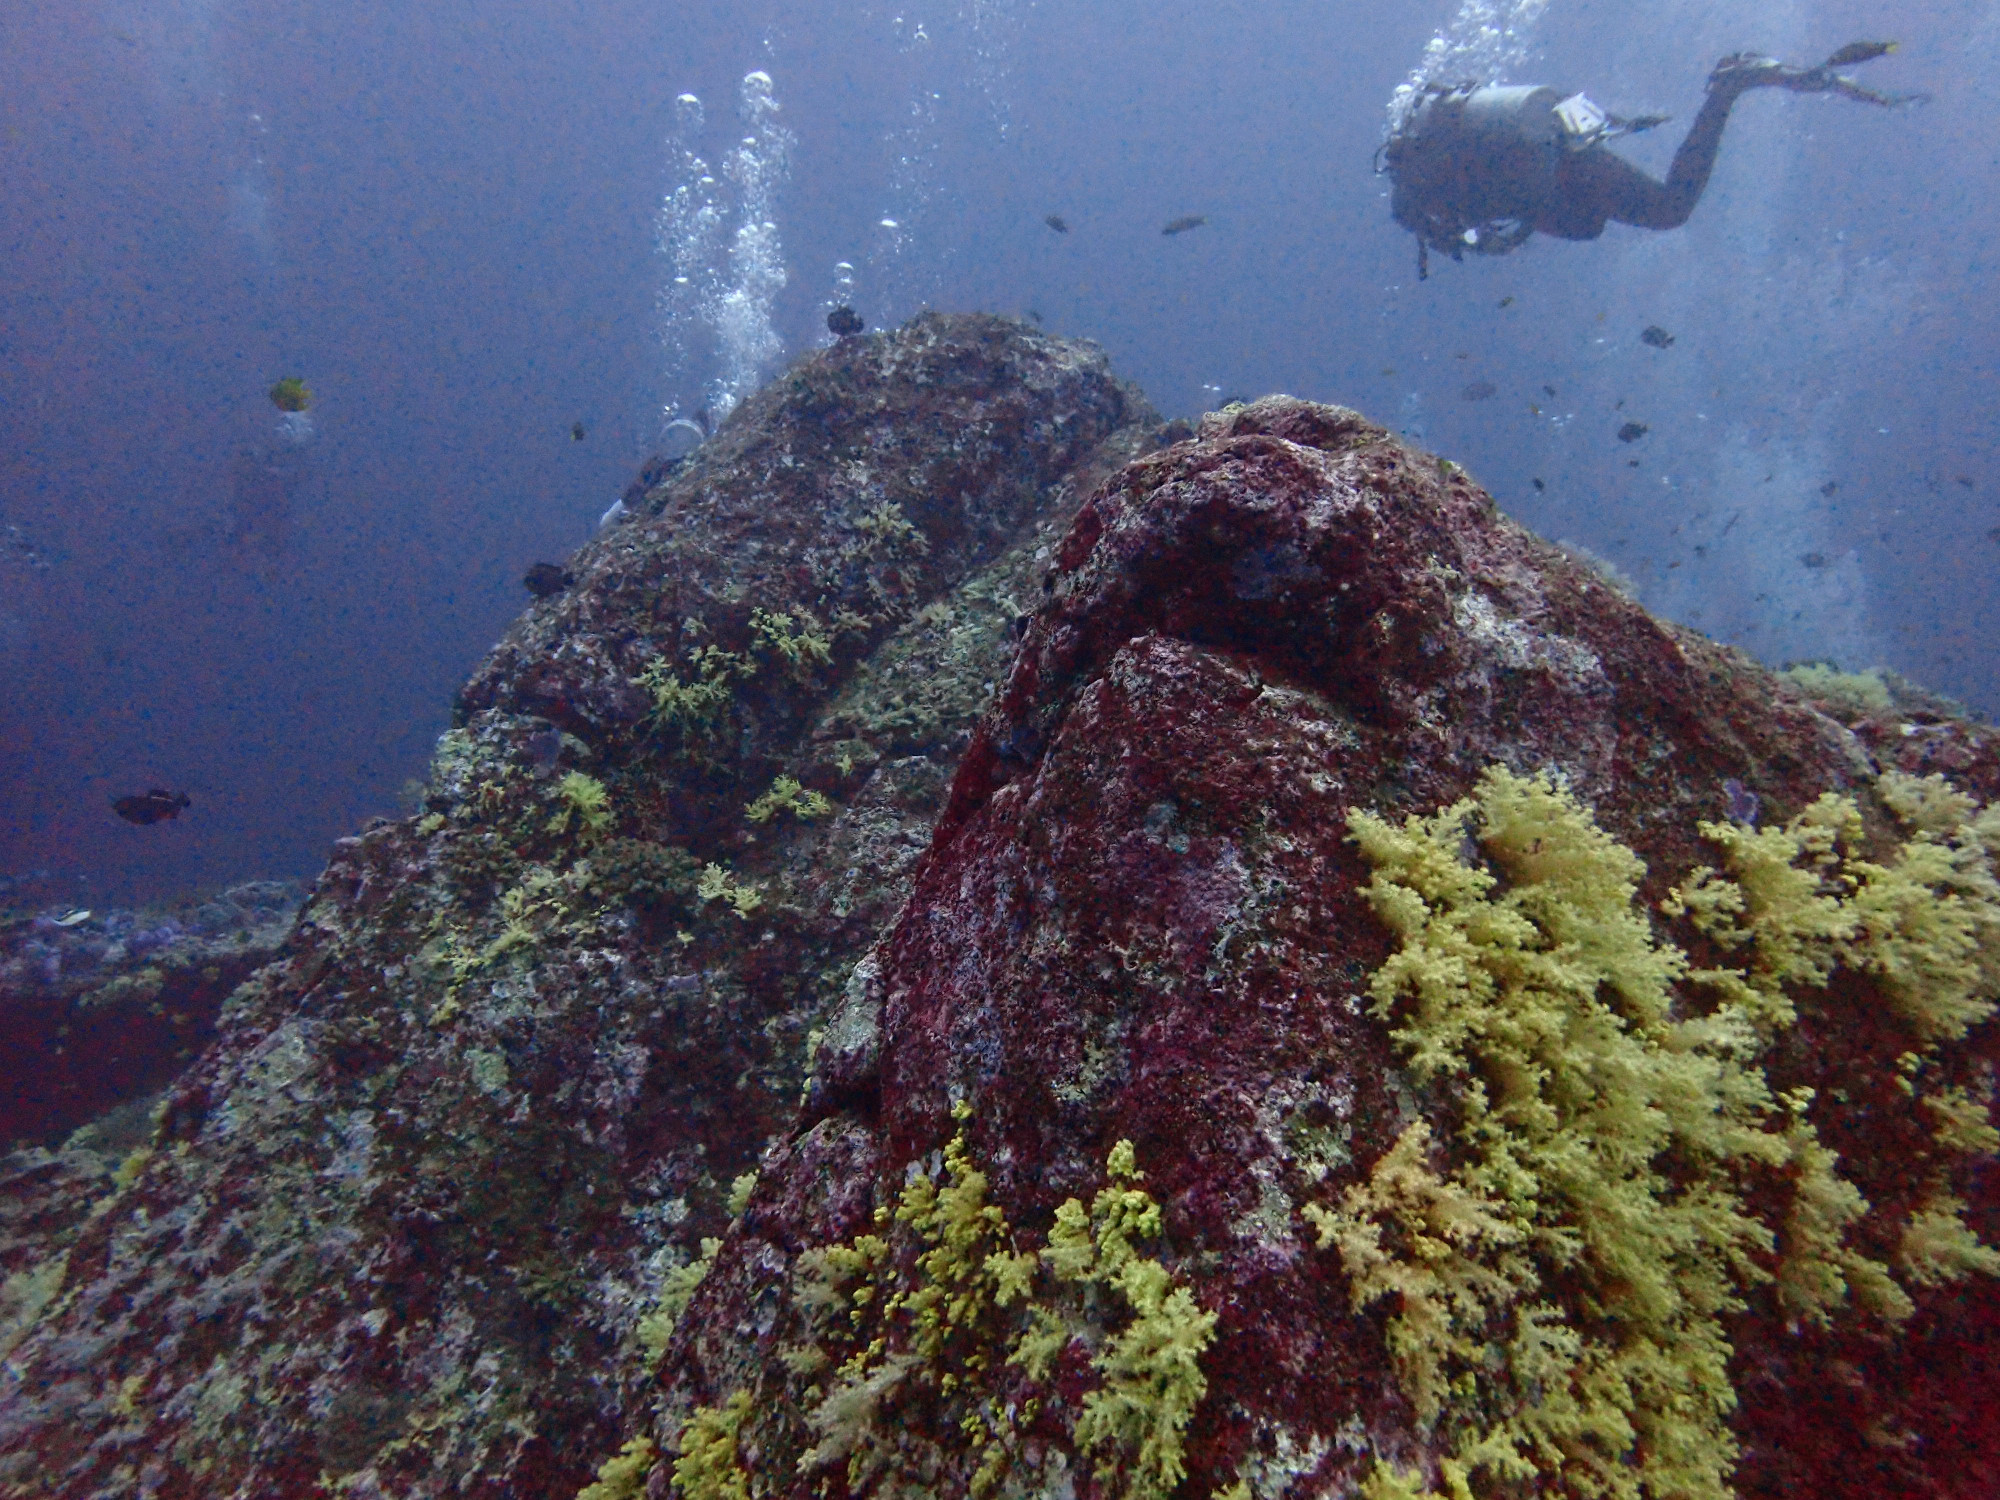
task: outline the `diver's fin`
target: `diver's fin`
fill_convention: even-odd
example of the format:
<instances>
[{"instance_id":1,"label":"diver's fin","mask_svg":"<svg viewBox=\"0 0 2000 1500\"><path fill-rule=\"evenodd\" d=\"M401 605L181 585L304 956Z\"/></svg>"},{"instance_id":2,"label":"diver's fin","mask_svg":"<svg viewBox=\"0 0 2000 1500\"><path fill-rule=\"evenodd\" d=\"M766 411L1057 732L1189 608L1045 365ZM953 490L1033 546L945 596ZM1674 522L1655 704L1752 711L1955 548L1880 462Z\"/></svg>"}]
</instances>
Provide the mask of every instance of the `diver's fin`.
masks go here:
<instances>
[{"instance_id":1,"label":"diver's fin","mask_svg":"<svg viewBox=\"0 0 2000 1500\"><path fill-rule=\"evenodd\" d=\"M1887 93L1866 88L1854 79L1833 70L1870 62L1898 49L1895 41L1856 41L1839 49L1816 68L1806 70L1799 82L1786 85L1804 91L1831 92L1863 102L1885 107L1899 107L1928 101L1931 96L1921 93Z\"/></svg>"},{"instance_id":2,"label":"diver's fin","mask_svg":"<svg viewBox=\"0 0 2000 1500\"><path fill-rule=\"evenodd\" d=\"M1891 93L1869 89L1847 75L1828 73L1822 70L1814 70L1819 78L1811 91L1831 92L1862 102L1890 108L1901 107L1930 102L1931 96L1923 92Z\"/></svg>"},{"instance_id":3,"label":"diver's fin","mask_svg":"<svg viewBox=\"0 0 2000 1500\"><path fill-rule=\"evenodd\" d=\"M1820 66L1824 69L1834 69L1858 65L1878 58L1896 50L1899 45L1893 41L1856 41L1841 48L1826 59Z\"/></svg>"}]
</instances>

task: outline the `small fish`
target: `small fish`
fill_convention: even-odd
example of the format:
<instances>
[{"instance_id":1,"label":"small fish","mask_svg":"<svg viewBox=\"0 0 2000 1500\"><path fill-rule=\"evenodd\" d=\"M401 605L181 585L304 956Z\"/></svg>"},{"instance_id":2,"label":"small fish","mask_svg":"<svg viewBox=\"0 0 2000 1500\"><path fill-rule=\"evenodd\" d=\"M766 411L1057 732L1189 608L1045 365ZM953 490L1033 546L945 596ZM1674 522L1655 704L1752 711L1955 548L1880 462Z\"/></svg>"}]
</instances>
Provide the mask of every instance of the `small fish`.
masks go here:
<instances>
[{"instance_id":1,"label":"small fish","mask_svg":"<svg viewBox=\"0 0 2000 1500\"><path fill-rule=\"evenodd\" d=\"M1858 41L1844 46L1829 57L1821 66L1828 69L1851 66L1874 60L1896 50L1899 43Z\"/></svg>"},{"instance_id":2,"label":"small fish","mask_svg":"<svg viewBox=\"0 0 2000 1500\"><path fill-rule=\"evenodd\" d=\"M680 430L690 433L697 444L712 436L708 411L704 408L696 413L694 418L677 417L667 423L663 429L662 436Z\"/></svg>"},{"instance_id":3,"label":"small fish","mask_svg":"<svg viewBox=\"0 0 2000 1500\"><path fill-rule=\"evenodd\" d=\"M1648 325L1640 334L1641 341L1650 346L1659 349L1666 349L1675 343L1675 336L1658 325Z\"/></svg>"},{"instance_id":4,"label":"small fish","mask_svg":"<svg viewBox=\"0 0 2000 1500\"><path fill-rule=\"evenodd\" d=\"M1723 787L1727 801L1727 816L1733 822L1754 826L1758 816L1760 803L1756 794L1748 789L1736 778L1725 779Z\"/></svg>"},{"instance_id":5,"label":"small fish","mask_svg":"<svg viewBox=\"0 0 2000 1500\"><path fill-rule=\"evenodd\" d=\"M1547 396L1553 399L1558 395L1557 389L1553 385L1545 384L1542 389Z\"/></svg>"},{"instance_id":6,"label":"small fish","mask_svg":"<svg viewBox=\"0 0 2000 1500\"><path fill-rule=\"evenodd\" d=\"M1955 482L1962 487L1969 490L1975 487L1973 479L1967 476L1957 476Z\"/></svg>"},{"instance_id":7,"label":"small fish","mask_svg":"<svg viewBox=\"0 0 2000 1500\"><path fill-rule=\"evenodd\" d=\"M1204 215L1190 215L1173 219L1164 226L1161 232L1164 236L1175 236L1198 227L1206 225L1208 221Z\"/></svg>"},{"instance_id":8,"label":"small fish","mask_svg":"<svg viewBox=\"0 0 2000 1500\"><path fill-rule=\"evenodd\" d=\"M852 307L844 304L834 308L827 314L826 325L829 331L837 337L844 338L862 333L865 323Z\"/></svg>"},{"instance_id":9,"label":"small fish","mask_svg":"<svg viewBox=\"0 0 2000 1500\"><path fill-rule=\"evenodd\" d=\"M1497 386L1486 380L1479 380L1468 384L1461 389L1460 396L1464 402L1478 402L1490 399L1497 394Z\"/></svg>"},{"instance_id":10,"label":"small fish","mask_svg":"<svg viewBox=\"0 0 2000 1500\"><path fill-rule=\"evenodd\" d=\"M92 913L90 909L75 909L60 917L52 919L52 925L58 928L70 928L80 925L91 917Z\"/></svg>"},{"instance_id":11,"label":"small fish","mask_svg":"<svg viewBox=\"0 0 2000 1500\"><path fill-rule=\"evenodd\" d=\"M1059 234L1066 234L1070 231L1066 220L1059 214L1050 214L1045 217L1044 222L1048 228Z\"/></svg>"},{"instance_id":12,"label":"small fish","mask_svg":"<svg viewBox=\"0 0 2000 1500\"><path fill-rule=\"evenodd\" d=\"M1516 299L1513 295L1509 295L1501 299L1497 304L1497 308L1504 309L1513 304Z\"/></svg>"},{"instance_id":13,"label":"small fish","mask_svg":"<svg viewBox=\"0 0 2000 1500\"><path fill-rule=\"evenodd\" d=\"M1380 372L1381 378L1394 378L1397 373L1396 367L1383 367Z\"/></svg>"},{"instance_id":14,"label":"small fish","mask_svg":"<svg viewBox=\"0 0 2000 1500\"><path fill-rule=\"evenodd\" d=\"M173 820L192 803L186 793L174 794L162 788L154 787L143 793L112 799L111 805L114 813L122 819L137 825L150 825L165 820Z\"/></svg>"},{"instance_id":15,"label":"small fish","mask_svg":"<svg viewBox=\"0 0 2000 1500\"><path fill-rule=\"evenodd\" d=\"M1824 497L1831 497L1838 489L1837 481L1829 480L1819 488L1819 493Z\"/></svg>"},{"instance_id":16,"label":"small fish","mask_svg":"<svg viewBox=\"0 0 2000 1500\"><path fill-rule=\"evenodd\" d=\"M582 442L588 434L583 422L579 420L572 424L570 435L573 441Z\"/></svg>"},{"instance_id":17,"label":"small fish","mask_svg":"<svg viewBox=\"0 0 2000 1500\"><path fill-rule=\"evenodd\" d=\"M269 391L268 396L274 406L286 413L297 413L306 411L312 403L312 393L299 377L289 376L278 380Z\"/></svg>"},{"instance_id":18,"label":"small fish","mask_svg":"<svg viewBox=\"0 0 2000 1500\"><path fill-rule=\"evenodd\" d=\"M1641 467L1641 462L1637 459L1627 460L1627 467L1637 468Z\"/></svg>"},{"instance_id":19,"label":"small fish","mask_svg":"<svg viewBox=\"0 0 2000 1500\"><path fill-rule=\"evenodd\" d=\"M1823 552L1814 551L1803 555L1800 560L1803 565L1810 569L1821 569L1828 565L1829 560Z\"/></svg>"},{"instance_id":20,"label":"small fish","mask_svg":"<svg viewBox=\"0 0 2000 1500\"><path fill-rule=\"evenodd\" d=\"M558 565L539 561L528 568L522 579L523 584L531 594L538 598L546 598L560 593L574 584L574 574Z\"/></svg>"},{"instance_id":21,"label":"small fish","mask_svg":"<svg viewBox=\"0 0 2000 1500\"><path fill-rule=\"evenodd\" d=\"M1545 492L1546 488L1545 482L1541 478L1537 477L1531 479L1531 483L1536 492L1540 493Z\"/></svg>"},{"instance_id":22,"label":"small fish","mask_svg":"<svg viewBox=\"0 0 2000 1500\"><path fill-rule=\"evenodd\" d=\"M1619 441L1626 443L1631 443L1646 435L1650 431L1649 425L1634 421L1629 421L1618 427L1616 435Z\"/></svg>"},{"instance_id":23,"label":"small fish","mask_svg":"<svg viewBox=\"0 0 2000 1500\"><path fill-rule=\"evenodd\" d=\"M1031 308L1027 310L1028 317L1038 326L1043 323L1043 316L1037 309Z\"/></svg>"}]
</instances>

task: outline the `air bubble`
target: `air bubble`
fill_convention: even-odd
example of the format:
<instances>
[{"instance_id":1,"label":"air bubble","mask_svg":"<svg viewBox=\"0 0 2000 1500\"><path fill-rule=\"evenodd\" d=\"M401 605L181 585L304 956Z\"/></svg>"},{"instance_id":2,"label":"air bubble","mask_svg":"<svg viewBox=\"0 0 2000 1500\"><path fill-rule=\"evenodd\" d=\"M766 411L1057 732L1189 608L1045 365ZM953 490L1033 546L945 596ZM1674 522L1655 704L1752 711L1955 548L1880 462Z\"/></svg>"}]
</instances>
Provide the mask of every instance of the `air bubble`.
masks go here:
<instances>
[{"instance_id":1,"label":"air bubble","mask_svg":"<svg viewBox=\"0 0 2000 1500\"><path fill-rule=\"evenodd\" d=\"M663 407L663 423L690 425L679 400L712 351L715 372L701 384L703 400L689 408L706 413L698 430L722 419L765 378L784 350L771 318L775 296L788 280L775 209L777 195L788 179L793 137L774 122L779 110L770 75L758 69L743 77L739 93L741 117L749 130L722 158L719 180L695 149L704 114L693 94L676 99L677 137L669 150L676 184L664 197L657 221L657 248L671 263L659 299L669 387L677 392Z\"/></svg>"}]
</instances>

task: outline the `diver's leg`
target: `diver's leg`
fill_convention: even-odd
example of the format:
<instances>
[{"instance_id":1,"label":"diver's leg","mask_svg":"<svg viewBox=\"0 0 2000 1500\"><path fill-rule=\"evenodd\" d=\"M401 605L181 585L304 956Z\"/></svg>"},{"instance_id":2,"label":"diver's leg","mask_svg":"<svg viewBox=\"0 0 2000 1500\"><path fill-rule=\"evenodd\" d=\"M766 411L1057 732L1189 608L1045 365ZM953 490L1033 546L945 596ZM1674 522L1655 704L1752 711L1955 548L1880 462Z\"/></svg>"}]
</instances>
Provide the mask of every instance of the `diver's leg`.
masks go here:
<instances>
[{"instance_id":1,"label":"diver's leg","mask_svg":"<svg viewBox=\"0 0 2000 1500\"><path fill-rule=\"evenodd\" d=\"M1708 95L1673 159L1666 181L1660 182L1605 149L1589 151L1588 176L1599 208L1608 219L1646 229L1671 229L1683 225L1691 215L1710 178L1730 112L1737 98L1749 88L1764 85L1764 80L1753 75L1725 76L1720 69L1710 82Z\"/></svg>"},{"instance_id":2,"label":"diver's leg","mask_svg":"<svg viewBox=\"0 0 2000 1500\"><path fill-rule=\"evenodd\" d=\"M1888 50L1887 43L1844 49L1826 64L1811 68L1792 67L1767 57L1743 53L1723 59L1710 74L1705 101L1675 155L1665 182L1660 182L1600 146L1577 154L1566 167L1564 215L1586 225L1595 217L1599 231L1606 219L1649 229L1671 229L1685 224L1708 183L1731 109L1738 98L1752 88L1774 87L1796 92L1834 92L1884 105L1906 104L1922 97L1878 94L1831 70L1837 61L1858 50L1868 54L1851 60L1865 61ZM1593 230L1571 238L1596 237ZM1547 232L1562 234L1564 230L1551 226Z\"/></svg>"}]
</instances>

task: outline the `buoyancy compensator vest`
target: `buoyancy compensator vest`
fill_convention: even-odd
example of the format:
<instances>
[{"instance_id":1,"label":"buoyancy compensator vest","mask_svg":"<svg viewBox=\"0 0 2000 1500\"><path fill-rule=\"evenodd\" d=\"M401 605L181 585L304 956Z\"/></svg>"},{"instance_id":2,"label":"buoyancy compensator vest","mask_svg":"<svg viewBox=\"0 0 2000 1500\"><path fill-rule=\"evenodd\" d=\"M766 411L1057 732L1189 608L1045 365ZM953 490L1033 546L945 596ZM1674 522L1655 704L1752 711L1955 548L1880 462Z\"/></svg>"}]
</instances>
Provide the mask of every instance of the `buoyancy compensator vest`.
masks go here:
<instances>
[{"instance_id":1,"label":"buoyancy compensator vest","mask_svg":"<svg viewBox=\"0 0 2000 1500\"><path fill-rule=\"evenodd\" d=\"M1408 106L1381 150L1380 163L1392 179L1393 218L1419 237L1420 275L1427 274L1427 252L1434 248L1460 260L1466 251L1502 255L1531 236L1536 215L1554 195L1563 153L1588 148L1630 126L1609 116L1580 92L1566 97L1554 88L1531 85L1430 85Z\"/></svg>"}]
</instances>

